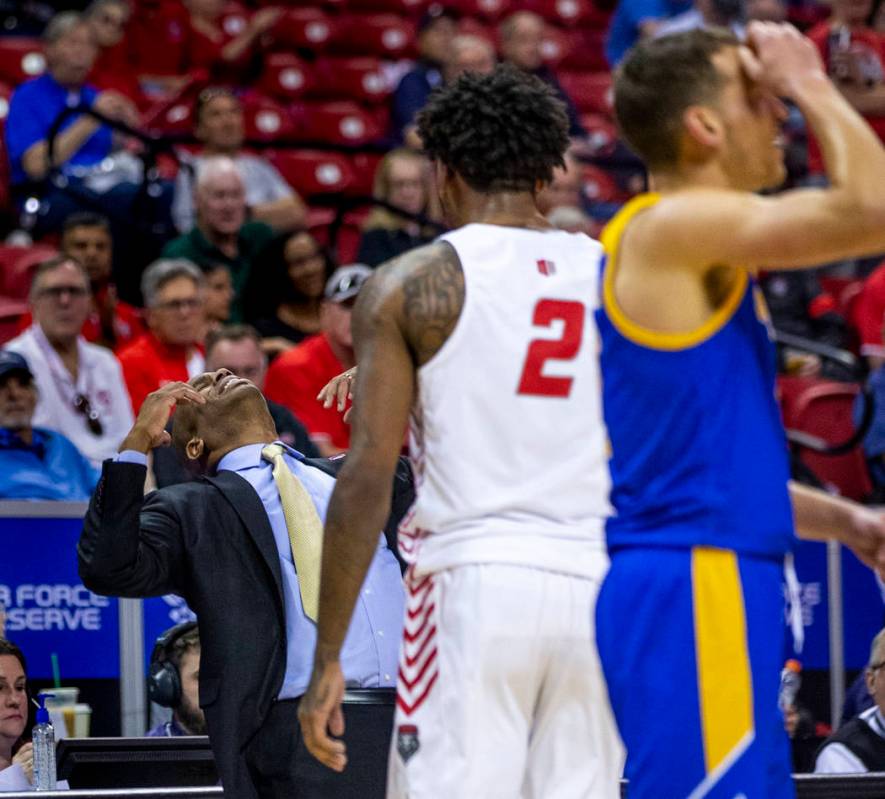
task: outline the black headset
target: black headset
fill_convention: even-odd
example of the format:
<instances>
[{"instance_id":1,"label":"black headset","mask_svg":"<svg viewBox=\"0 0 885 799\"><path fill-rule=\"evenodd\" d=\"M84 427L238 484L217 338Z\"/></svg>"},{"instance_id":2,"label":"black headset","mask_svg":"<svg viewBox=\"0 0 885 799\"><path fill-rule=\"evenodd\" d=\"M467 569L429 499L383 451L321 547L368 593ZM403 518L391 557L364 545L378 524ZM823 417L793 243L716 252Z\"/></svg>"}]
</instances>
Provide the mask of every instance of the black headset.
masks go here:
<instances>
[{"instance_id":1,"label":"black headset","mask_svg":"<svg viewBox=\"0 0 885 799\"><path fill-rule=\"evenodd\" d=\"M196 621L189 621L177 625L163 632L155 643L151 656L147 681L147 691L149 700L163 707L174 708L179 707L182 692L181 677L177 666L170 658L172 647L177 640L198 626Z\"/></svg>"}]
</instances>

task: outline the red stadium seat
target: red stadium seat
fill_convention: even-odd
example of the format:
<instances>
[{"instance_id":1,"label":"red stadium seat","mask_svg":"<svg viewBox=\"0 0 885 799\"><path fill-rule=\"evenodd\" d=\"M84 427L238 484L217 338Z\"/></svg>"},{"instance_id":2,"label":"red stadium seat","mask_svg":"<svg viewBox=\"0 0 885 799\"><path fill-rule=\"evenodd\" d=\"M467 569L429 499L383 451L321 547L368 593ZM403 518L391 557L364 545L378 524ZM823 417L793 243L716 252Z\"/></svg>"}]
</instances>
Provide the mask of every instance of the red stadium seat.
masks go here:
<instances>
[{"instance_id":1,"label":"red stadium seat","mask_svg":"<svg viewBox=\"0 0 885 799\"><path fill-rule=\"evenodd\" d=\"M28 305L23 301L17 299L5 297L0 297L0 345L4 344L16 336L21 318L28 311Z\"/></svg>"},{"instance_id":2,"label":"red stadium seat","mask_svg":"<svg viewBox=\"0 0 885 799\"><path fill-rule=\"evenodd\" d=\"M302 48L317 52L321 52L325 50L331 40L333 32L333 23L330 17L318 8L299 8L288 10L273 28L273 39L276 46Z\"/></svg>"},{"instance_id":3,"label":"red stadium seat","mask_svg":"<svg viewBox=\"0 0 885 799\"><path fill-rule=\"evenodd\" d=\"M296 126L290 113L285 107L270 98L256 94L251 94L243 99L243 107L245 118L246 138L250 140L272 142L280 140L295 140L296 136Z\"/></svg>"},{"instance_id":4,"label":"red stadium seat","mask_svg":"<svg viewBox=\"0 0 885 799\"><path fill-rule=\"evenodd\" d=\"M221 26L227 35L232 36L236 36L243 32L248 24L252 12L239 3L229 0L222 15L221 22Z\"/></svg>"},{"instance_id":5,"label":"red stadium seat","mask_svg":"<svg viewBox=\"0 0 885 799\"><path fill-rule=\"evenodd\" d=\"M57 254L57 249L46 245L35 245L30 247L0 246L0 270L2 270L2 279L0 287L4 296L23 301L27 299L33 274L39 264Z\"/></svg>"},{"instance_id":6,"label":"red stadium seat","mask_svg":"<svg viewBox=\"0 0 885 799\"><path fill-rule=\"evenodd\" d=\"M616 125L609 117L598 114L583 114L581 118L581 123L587 132L587 141L592 151L592 155L597 157L611 155L616 147L618 136Z\"/></svg>"},{"instance_id":7,"label":"red stadium seat","mask_svg":"<svg viewBox=\"0 0 885 799\"><path fill-rule=\"evenodd\" d=\"M151 133L188 135L193 131L193 114L197 95L209 84L209 73L205 70L194 70L173 94L155 103L143 114L142 127Z\"/></svg>"},{"instance_id":8,"label":"red stadium seat","mask_svg":"<svg viewBox=\"0 0 885 799\"><path fill-rule=\"evenodd\" d=\"M542 40L541 49L544 60L549 66L556 67L567 56L572 44L563 31L552 26L547 26Z\"/></svg>"},{"instance_id":9,"label":"red stadium seat","mask_svg":"<svg viewBox=\"0 0 885 799\"><path fill-rule=\"evenodd\" d=\"M416 33L414 24L400 17L389 14L355 14L342 16L336 28L331 47L337 53L355 55L370 55L390 59L402 58L413 53Z\"/></svg>"},{"instance_id":10,"label":"red stadium seat","mask_svg":"<svg viewBox=\"0 0 885 799\"><path fill-rule=\"evenodd\" d=\"M372 195L376 170L383 157L380 153L358 153L351 156L351 163L354 174L354 181L349 191L353 194Z\"/></svg>"},{"instance_id":11,"label":"red stadium seat","mask_svg":"<svg viewBox=\"0 0 885 799\"><path fill-rule=\"evenodd\" d=\"M347 0L347 8L352 11L363 12L388 13L400 15L418 16L429 4L430 0Z\"/></svg>"},{"instance_id":12,"label":"red stadium seat","mask_svg":"<svg viewBox=\"0 0 885 799\"><path fill-rule=\"evenodd\" d=\"M569 72L561 72L559 75L560 83L581 111L601 114L611 116L613 107L612 86L612 78L610 73L604 72L586 74Z\"/></svg>"},{"instance_id":13,"label":"red stadium seat","mask_svg":"<svg viewBox=\"0 0 885 799\"><path fill-rule=\"evenodd\" d=\"M560 64L560 68L585 72L592 72L603 73L609 71L604 49L606 32L587 28L568 30L565 35L567 44L565 57Z\"/></svg>"},{"instance_id":14,"label":"red stadium seat","mask_svg":"<svg viewBox=\"0 0 885 799\"><path fill-rule=\"evenodd\" d=\"M46 65L41 43L38 39L19 37L0 37L0 80L16 85L40 75L45 71Z\"/></svg>"},{"instance_id":15,"label":"red stadium seat","mask_svg":"<svg viewBox=\"0 0 885 799\"><path fill-rule=\"evenodd\" d=\"M264 68L257 87L263 93L282 100L300 99L315 82L313 72L303 61L293 54L287 53L272 53L267 55L264 61Z\"/></svg>"},{"instance_id":16,"label":"red stadium seat","mask_svg":"<svg viewBox=\"0 0 885 799\"><path fill-rule=\"evenodd\" d=\"M350 185L355 177L345 156L338 153L331 153L309 150L281 151L268 153L269 158L291 186L303 196L309 197L318 195L344 192Z\"/></svg>"},{"instance_id":17,"label":"red stadium seat","mask_svg":"<svg viewBox=\"0 0 885 799\"><path fill-rule=\"evenodd\" d=\"M321 141L337 144L361 145L377 139L382 132L374 118L356 103L343 101L337 102L303 104L296 114L298 139L306 141Z\"/></svg>"},{"instance_id":18,"label":"red stadium seat","mask_svg":"<svg viewBox=\"0 0 885 799\"><path fill-rule=\"evenodd\" d=\"M9 112L9 103L13 90L12 86L6 83L0 82L0 132L2 130Z\"/></svg>"},{"instance_id":19,"label":"red stadium seat","mask_svg":"<svg viewBox=\"0 0 885 799\"><path fill-rule=\"evenodd\" d=\"M788 428L808 433L832 444L847 440L854 431L853 406L860 389L856 384L830 382L817 379L800 389L784 406L785 423ZM852 499L862 500L872 492L872 486L864 454L860 445L847 454L838 456L827 456L807 450L801 450L801 460L825 485Z\"/></svg>"},{"instance_id":20,"label":"red stadium seat","mask_svg":"<svg viewBox=\"0 0 885 799\"><path fill-rule=\"evenodd\" d=\"M478 17L489 21L496 22L511 11L513 4L512 0L453 0L449 5L454 8L464 17Z\"/></svg>"},{"instance_id":21,"label":"red stadium seat","mask_svg":"<svg viewBox=\"0 0 885 799\"><path fill-rule=\"evenodd\" d=\"M168 0L156 3L136 3L132 18L127 29L126 40L133 54L133 60L142 74L161 75L175 75L181 73L188 25L186 10L179 3Z\"/></svg>"},{"instance_id":22,"label":"red stadium seat","mask_svg":"<svg viewBox=\"0 0 885 799\"><path fill-rule=\"evenodd\" d=\"M586 0L533 0L530 7L534 11L553 24L569 27L581 24L589 14L590 3Z\"/></svg>"},{"instance_id":23,"label":"red stadium seat","mask_svg":"<svg viewBox=\"0 0 885 799\"><path fill-rule=\"evenodd\" d=\"M477 36L484 39L490 43L493 47L497 48L497 34L492 26L472 17L464 17L459 20L458 25L458 29L459 33Z\"/></svg>"},{"instance_id":24,"label":"red stadium seat","mask_svg":"<svg viewBox=\"0 0 885 799\"><path fill-rule=\"evenodd\" d=\"M316 96L331 99L349 99L373 103L386 101L393 89L378 60L373 58L329 58L319 59L315 65L316 80L312 93Z\"/></svg>"}]
</instances>

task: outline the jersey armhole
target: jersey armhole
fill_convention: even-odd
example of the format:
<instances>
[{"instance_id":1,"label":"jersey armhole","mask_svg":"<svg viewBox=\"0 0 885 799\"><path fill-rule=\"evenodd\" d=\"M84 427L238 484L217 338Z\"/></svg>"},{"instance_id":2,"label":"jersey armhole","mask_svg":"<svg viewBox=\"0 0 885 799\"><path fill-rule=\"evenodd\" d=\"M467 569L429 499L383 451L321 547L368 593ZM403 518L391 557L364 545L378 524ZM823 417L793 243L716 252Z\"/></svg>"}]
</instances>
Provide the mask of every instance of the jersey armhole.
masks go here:
<instances>
[{"instance_id":1,"label":"jersey armhole","mask_svg":"<svg viewBox=\"0 0 885 799\"><path fill-rule=\"evenodd\" d=\"M711 338L723 328L736 312L747 290L750 279L747 270L739 267L735 281L724 301L703 324L691 330L679 332L666 332L648 328L632 320L619 305L615 294L614 283L619 263L620 245L628 225L636 216L652 207L661 198L650 194L636 199L644 202L637 202L612 223L612 227L604 232L603 240L606 256L606 261L602 279L602 306L612 324L624 338L639 346L660 351L678 351L698 346Z\"/></svg>"}]
</instances>

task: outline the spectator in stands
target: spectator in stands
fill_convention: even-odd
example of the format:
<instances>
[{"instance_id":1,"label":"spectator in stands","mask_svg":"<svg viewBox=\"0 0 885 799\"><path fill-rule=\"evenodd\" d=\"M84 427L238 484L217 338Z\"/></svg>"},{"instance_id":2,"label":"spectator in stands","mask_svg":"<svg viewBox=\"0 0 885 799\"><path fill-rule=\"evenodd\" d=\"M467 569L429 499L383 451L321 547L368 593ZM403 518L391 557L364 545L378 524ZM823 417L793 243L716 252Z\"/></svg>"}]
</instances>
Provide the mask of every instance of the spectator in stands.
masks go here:
<instances>
[{"instance_id":1,"label":"spectator in stands","mask_svg":"<svg viewBox=\"0 0 885 799\"><path fill-rule=\"evenodd\" d=\"M213 372L219 369L226 369L237 376L249 379L263 393L268 365L267 357L262 350L262 341L255 329L247 325L230 325L211 333L207 339L205 357L207 371ZM286 407L272 401L267 401L268 409L276 427L278 439L308 457L319 457L319 452L310 439L307 429ZM190 468L173 449L165 447L154 450L153 470L157 486L161 487L194 479L198 476L198 472Z\"/></svg>"},{"instance_id":2,"label":"spectator in stands","mask_svg":"<svg viewBox=\"0 0 885 799\"><path fill-rule=\"evenodd\" d=\"M244 184L234 160L224 157L214 157L205 160L198 170L194 196L196 212L196 224L189 232L169 242L163 250L163 255L168 258L184 258L205 269L223 264L229 268L233 282L235 297L231 310L231 321L242 321L241 294L248 279L252 263L273 240L273 230L264 223L247 221L247 210Z\"/></svg>"},{"instance_id":3,"label":"spectator in stands","mask_svg":"<svg viewBox=\"0 0 885 799\"><path fill-rule=\"evenodd\" d=\"M580 121L578 111L574 103L558 81L553 70L544 63L542 48L545 24L541 17L531 11L517 11L504 19L499 28L499 38L502 60L510 63L522 70L538 77L550 85L565 104L569 119L569 135L573 137L586 137L586 131Z\"/></svg>"},{"instance_id":4,"label":"spectator in stands","mask_svg":"<svg viewBox=\"0 0 885 799\"><path fill-rule=\"evenodd\" d=\"M392 123L394 137L399 141L404 141L410 146L421 145L414 140L414 117L425 105L431 92L443 83L443 67L450 56L452 41L457 32L456 21L453 10L434 3L422 16L418 25L418 46L419 58L414 67L402 77L393 95L392 102Z\"/></svg>"},{"instance_id":5,"label":"spectator in stands","mask_svg":"<svg viewBox=\"0 0 885 799\"><path fill-rule=\"evenodd\" d=\"M641 39L651 37L661 22L690 10L692 6L692 0L622 0L617 5L611 20L605 47L606 56L611 67L616 67L629 49Z\"/></svg>"},{"instance_id":6,"label":"spectator in stands","mask_svg":"<svg viewBox=\"0 0 885 799\"><path fill-rule=\"evenodd\" d=\"M885 41L870 25L870 18L873 11L873 0L833 0L831 17L808 31L808 36L818 48L831 77L847 100L864 117L880 138L885 139ZM823 172L823 162L815 140L809 142L809 169L814 172Z\"/></svg>"},{"instance_id":7,"label":"spectator in stands","mask_svg":"<svg viewBox=\"0 0 885 799\"><path fill-rule=\"evenodd\" d=\"M108 349L86 342L81 332L91 304L88 277L83 267L69 256L61 255L41 263L36 270L30 291L30 303L33 325L19 336L6 344L7 349L25 356L35 377L39 396L33 421L38 426L62 433L72 441L79 451L95 464L115 455L119 445L133 421L132 407L122 382L123 376L118 359Z\"/></svg>"},{"instance_id":8,"label":"spectator in stands","mask_svg":"<svg viewBox=\"0 0 885 799\"><path fill-rule=\"evenodd\" d=\"M0 350L0 499L84 501L89 498L97 482L98 472L63 434L32 425L38 398L38 391L28 362L20 354L7 350Z\"/></svg>"},{"instance_id":9,"label":"spectator in stands","mask_svg":"<svg viewBox=\"0 0 885 799\"><path fill-rule=\"evenodd\" d=\"M5 787L4 782L13 786L15 778L23 775L30 783L33 779L33 749L31 743L23 743L22 739L28 720L27 666L24 655L19 647L2 637L2 628L0 628L0 791L13 789ZM14 776L10 770L15 766L22 772Z\"/></svg>"},{"instance_id":10,"label":"spectator in stands","mask_svg":"<svg viewBox=\"0 0 885 799\"><path fill-rule=\"evenodd\" d=\"M204 304L205 331L199 340L204 341L208 335L219 329L230 320L231 305L234 297L234 291L230 271L226 265L218 264L213 267L203 270L206 281L205 285Z\"/></svg>"},{"instance_id":11,"label":"spectator in stands","mask_svg":"<svg viewBox=\"0 0 885 799\"><path fill-rule=\"evenodd\" d=\"M874 705L846 723L826 740L818 753L815 766L815 773L834 774L878 772L885 771L885 702L885 628L875 636L872 643L869 661L865 671L867 690L875 701Z\"/></svg>"},{"instance_id":12,"label":"spectator in stands","mask_svg":"<svg viewBox=\"0 0 885 799\"><path fill-rule=\"evenodd\" d=\"M567 151L564 157L564 167L553 167L553 180L538 193L537 202L539 210L547 216L554 208L565 207L569 208L582 209L582 197L583 183L582 164L571 151Z\"/></svg>"},{"instance_id":13,"label":"spectator in stands","mask_svg":"<svg viewBox=\"0 0 885 799\"><path fill-rule=\"evenodd\" d=\"M307 208L278 171L264 158L243 152L245 133L244 113L240 102L229 90L215 87L204 90L198 97L194 108L195 136L203 145L203 152L194 159L189 159L178 175L172 212L176 227L183 233L191 230L195 221L193 175L207 159L222 156L232 159L236 164L244 185L248 216L251 220L264 223L279 231L291 231L305 224Z\"/></svg>"},{"instance_id":14,"label":"spectator in stands","mask_svg":"<svg viewBox=\"0 0 885 799\"><path fill-rule=\"evenodd\" d=\"M172 737L198 735L207 735L208 731L204 714L199 704L199 682L201 646L198 628L194 627L175 638L164 655L164 662L168 662L177 674L180 688L180 696L174 707L171 720L160 724L147 732L147 737Z\"/></svg>"},{"instance_id":15,"label":"spectator in stands","mask_svg":"<svg viewBox=\"0 0 885 799\"><path fill-rule=\"evenodd\" d=\"M183 259L161 259L150 265L142 276L141 288L146 308L148 331L119 354L126 385L136 414L147 395L166 383L173 381L185 381L203 372L204 360L199 345L199 338L204 329L204 300L205 276L193 263Z\"/></svg>"},{"instance_id":16,"label":"spectator in stands","mask_svg":"<svg viewBox=\"0 0 885 799\"><path fill-rule=\"evenodd\" d=\"M864 281L863 287L855 302L851 320L859 332L861 347L861 354L866 357L871 372L876 370L885 363L885 345L883 345L883 322L885 322L885 262L882 262Z\"/></svg>"},{"instance_id":17,"label":"spectator in stands","mask_svg":"<svg viewBox=\"0 0 885 799\"><path fill-rule=\"evenodd\" d=\"M405 148L398 148L387 153L378 166L374 179L373 196L412 214L425 214L430 193L430 175L426 159L420 154ZM417 222L380 207L374 207L365 223L357 257L358 261L374 267L413 248L427 243L435 238L436 230L424 228Z\"/></svg>"},{"instance_id":18,"label":"spectator in stands","mask_svg":"<svg viewBox=\"0 0 885 799\"><path fill-rule=\"evenodd\" d=\"M253 14L242 30L228 30L222 23L226 0L182 0L188 14L188 30L186 34L185 61L185 71L207 70L212 78L236 81L243 78L257 50L261 37L272 29L282 15L282 9L267 6Z\"/></svg>"},{"instance_id":19,"label":"spectator in stands","mask_svg":"<svg viewBox=\"0 0 885 799\"><path fill-rule=\"evenodd\" d=\"M83 103L112 119L131 124L137 123L137 112L129 99L114 91L101 92L86 82L97 53L91 29L80 14L65 11L52 18L44 33L47 70L45 74L18 87L13 95L5 128L7 148L12 170L13 188L24 188L29 181L42 182L49 172L48 151L48 135L55 119L64 108ZM95 193L97 202L108 208L129 207L135 195L139 164L127 153L115 153L112 130L86 115L74 115L67 120L55 140L54 159L66 176L68 193L54 187L45 191L37 223L37 233L55 229L70 212L79 209L80 203L69 194L85 187Z\"/></svg>"},{"instance_id":20,"label":"spectator in stands","mask_svg":"<svg viewBox=\"0 0 885 799\"><path fill-rule=\"evenodd\" d=\"M84 12L84 16L90 27L99 52L88 81L99 89L114 90L127 97L139 108L145 108L149 103L141 88L137 78L138 66L131 60L132 52L125 39L126 30L132 11L129 0L92 0Z\"/></svg>"},{"instance_id":21,"label":"spectator in stands","mask_svg":"<svg viewBox=\"0 0 885 799\"><path fill-rule=\"evenodd\" d=\"M479 36L468 34L462 34L454 37L451 42L450 52L444 66L444 77L446 83L451 83L465 72L472 72L480 74L489 74L494 70L497 60L494 48L487 40Z\"/></svg>"},{"instance_id":22,"label":"spectator in stands","mask_svg":"<svg viewBox=\"0 0 885 799\"><path fill-rule=\"evenodd\" d=\"M251 281L247 291L246 305L249 318L255 319L255 327L263 337L263 349L271 357L291 347L320 330L320 311L324 288L334 269L331 260L314 237L308 231L300 231L284 239L278 239L266 253L260 271L261 279Z\"/></svg>"},{"instance_id":23,"label":"spectator in stands","mask_svg":"<svg viewBox=\"0 0 885 799\"><path fill-rule=\"evenodd\" d=\"M78 261L85 269L89 278L91 293L91 310L80 332L87 341L116 350L128 345L145 330L139 309L118 299L116 287L111 278L113 251L111 228L106 217L90 212L75 212L63 222L60 246L62 252ZM19 333L28 328L32 322L30 314L26 314L20 322Z\"/></svg>"},{"instance_id":24,"label":"spectator in stands","mask_svg":"<svg viewBox=\"0 0 885 799\"><path fill-rule=\"evenodd\" d=\"M327 457L346 450L349 446L350 430L337 409L323 407L316 399L320 391L331 379L355 365L355 358L350 324L352 307L364 282L373 273L370 268L361 264L339 267L332 275L326 285L321 310L321 332L288 351L275 360L268 371L266 390L268 398L287 406L306 426L314 443L322 454Z\"/></svg>"},{"instance_id":25,"label":"spectator in stands","mask_svg":"<svg viewBox=\"0 0 885 799\"><path fill-rule=\"evenodd\" d=\"M82 331L85 340L114 349L118 349L130 343L143 332L144 327L138 309L118 299L116 287L112 281L113 244L110 225L106 217L90 212L79 212L67 217L63 224L60 246L62 252L80 262L87 272L92 294L92 308Z\"/></svg>"},{"instance_id":26,"label":"spectator in stands","mask_svg":"<svg viewBox=\"0 0 885 799\"><path fill-rule=\"evenodd\" d=\"M726 28L731 30L737 38L743 39L745 34L746 10L744 0L695 0L692 8L660 23L654 28L653 36L658 37L701 28Z\"/></svg>"}]
</instances>

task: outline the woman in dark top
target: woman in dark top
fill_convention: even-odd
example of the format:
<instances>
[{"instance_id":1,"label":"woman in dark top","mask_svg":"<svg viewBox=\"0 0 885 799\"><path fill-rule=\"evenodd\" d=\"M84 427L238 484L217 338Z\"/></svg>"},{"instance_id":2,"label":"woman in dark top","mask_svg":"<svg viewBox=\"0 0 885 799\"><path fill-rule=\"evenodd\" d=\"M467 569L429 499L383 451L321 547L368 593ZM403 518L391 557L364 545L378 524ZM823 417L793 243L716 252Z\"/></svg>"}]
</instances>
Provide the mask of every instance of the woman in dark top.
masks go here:
<instances>
[{"instance_id":1,"label":"woman in dark top","mask_svg":"<svg viewBox=\"0 0 885 799\"><path fill-rule=\"evenodd\" d=\"M245 293L246 313L262 337L264 350L271 358L319 331L320 306L326 281L334 268L331 260L313 236L308 231L300 231L278 239L267 251L268 262L253 271L252 275L260 275L260 280L252 280Z\"/></svg>"},{"instance_id":2,"label":"woman in dark top","mask_svg":"<svg viewBox=\"0 0 885 799\"><path fill-rule=\"evenodd\" d=\"M388 153L380 163L374 181L374 196L413 214L427 214L430 191L428 165L422 155L405 148L399 148ZM365 222L358 252L357 261L374 267L409 250L433 240L438 232L377 206Z\"/></svg>"}]
</instances>

